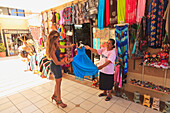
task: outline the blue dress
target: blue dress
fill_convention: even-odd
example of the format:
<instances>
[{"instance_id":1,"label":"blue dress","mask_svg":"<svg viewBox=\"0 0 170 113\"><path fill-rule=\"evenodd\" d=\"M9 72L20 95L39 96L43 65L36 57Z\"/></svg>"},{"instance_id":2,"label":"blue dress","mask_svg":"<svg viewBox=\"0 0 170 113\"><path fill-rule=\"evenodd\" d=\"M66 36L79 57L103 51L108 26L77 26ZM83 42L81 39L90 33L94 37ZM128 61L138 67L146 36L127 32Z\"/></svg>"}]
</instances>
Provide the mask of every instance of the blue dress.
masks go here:
<instances>
[{"instance_id":1,"label":"blue dress","mask_svg":"<svg viewBox=\"0 0 170 113\"><path fill-rule=\"evenodd\" d=\"M84 79L84 76L90 76L90 77L94 75L98 76L98 71L97 67L90 59L85 52L85 48L84 45L81 49L77 48L77 55L74 57L73 58L72 67L73 65L73 70L75 75L75 79Z\"/></svg>"}]
</instances>

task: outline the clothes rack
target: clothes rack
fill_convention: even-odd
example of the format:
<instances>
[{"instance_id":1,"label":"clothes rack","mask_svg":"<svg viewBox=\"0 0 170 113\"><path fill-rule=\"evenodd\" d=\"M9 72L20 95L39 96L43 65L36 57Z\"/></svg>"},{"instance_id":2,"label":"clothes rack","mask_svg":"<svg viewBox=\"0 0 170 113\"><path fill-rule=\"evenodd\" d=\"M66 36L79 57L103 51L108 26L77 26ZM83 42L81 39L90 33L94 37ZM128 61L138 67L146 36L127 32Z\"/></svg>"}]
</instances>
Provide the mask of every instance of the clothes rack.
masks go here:
<instances>
[{"instance_id":1,"label":"clothes rack","mask_svg":"<svg viewBox=\"0 0 170 113\"><path fill-rule=\"evenodd\" d=\"M114 24L114 28L116 26L120 26L129 25L129 23L125 23L123 24Z\"/></svg>"}]
</instances>

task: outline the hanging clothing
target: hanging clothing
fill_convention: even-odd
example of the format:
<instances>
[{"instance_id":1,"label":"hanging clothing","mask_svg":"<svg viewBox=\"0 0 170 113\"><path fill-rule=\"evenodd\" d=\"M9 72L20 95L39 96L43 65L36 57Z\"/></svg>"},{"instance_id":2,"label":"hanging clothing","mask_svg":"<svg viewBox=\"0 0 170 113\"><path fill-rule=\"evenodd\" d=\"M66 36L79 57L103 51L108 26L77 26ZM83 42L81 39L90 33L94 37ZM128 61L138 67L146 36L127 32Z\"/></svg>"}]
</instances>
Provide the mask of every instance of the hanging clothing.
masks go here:
<instances>
[{"instance_id":1,"label":"hanging clothing","mask_svg":"<svg viewBox=\"0 0 170 113\"><path fill-rule=\"evenodd\" d=\"M137 23L141 23L140 22L142 18L145 14L145 8L146 0L138 0L137 12L137 16L136 19Z\"/></svg>"},{"instance_id":2,"label":"hanging clothing","mask_svg":"<svg viewBox=\"0 0 170 113\"><path fill-rule=\"evenodd\" d=\"M165 22L164 20L163 22L163 15L166 9L168 2L168 0L152 0L152 2L150 4L148 12L148 23L147 21L148 25L147 25L148 27L147 32L148 36L149 46L155 48L160 48L162 44L162 37L164 37L164 33L165 27L164 28Z\"/></svg>"},{"instance_id":3,"label":"hanging clothing","mask_svg":"<svg viewBox=\"0 0 170 113\"><path fill-rule=\"evenodd\" d=\"M95 19L97 17L98 13L98 0L87 0L88 6L89 18L93 19L94 18Z\"/></svg>"},{"instance_id":4,"label":"hanging clothing","mask_svg":"<svg viewBox=\"0 0 170 113\"><path fill-rule=\"evenodd\" d=\"M114 26L112 25L117 24L117 0L110 0L110 7L109 5L110 11L110 26Z\"/></svg>"},{"instance_id":5,"label":"hanging clothing","mask_svg":"<svg viewBox=\"0 0 170 113\"><path fill-rule=\"evenodd\" d=\"M79 18L79 23L77 24L83 24L83 15L82 11L83 5L82 3L78 3L78 10L79 8L78 12L79 10L79 15L78 20Z\"/></svg>"},{"instance_id":6,"label":"hanging clothing","mask_svg":"<svg viewBox=\"0 0 170 113\"><path fill-rule=\"evenodd\" d=\"M137 0L126 0L125 13L125 23L129 23L130 25L136 23L136 16L137 4Z\"/></svg>"},{"instance_id":7,"label":"hanging clothing","mask_svg":"<svg viewBox=\"0 0 170 113\"><path fill-rule=\"evenodd\" d=\"M168 35L168 43L170 43L170 0L167 7L167 8L164 14L164 18L166 21L166 28L165 28Z\"/></svg>"},{"instance_id":8,"label":"hanging clothing","mask_svg":"<svg viewBox=\"0 0 170 113\"><path fill-rule=\"evenodd\" d=\"M72 23L75 24L76 24L76 5L71 6L73 7L72 12Z\"/></svg>"},{"instance_id":9,"label":"hanging clothing","mask_svg":"<svg viewBox=\"0 0 170 113\"><path fill-rule=\"evenodd\" d=\"M76 79L84 79L84 76L87 76L98 75L97 65L96 67L94 64L90 59L85 52L85 48L84 45L81 49L77 48L77 54L74 58L73 56L73 61L72 63L73 69L75 76Z\"/></svg>"},{"instance_id":10,"label":"hanging clothing","mask_svg":"<svg viewBox=\"0 0 170 113\"><path fill-rule=\"evenodd\" d=\"M64 23L63 12L63 10L60 10L60 25Z\"/></svg>"},{"instance_id":11,"label":"hanging clothing","mask_svg":"<svg viewBox=\"0 0 170 113\"><path fill-rule=\"evenodd\" d=\"M63 15L62 15L64 19L64 23L62 24L68 25L66 24L71 24L72 22L71 23L72 17L72 8L70 7L66 7L63 11Z\"/></svg>"},{"instance_id":12,"label":"hanging clothing","mask_svg":"<svg viewBox=\"0 0 170 113\"><path fill-rule=\"evenodd\" d=\"M118 23L124 23L125 21L125 1L127 0L118 0L117 3L117 9L118 21L117 19Z\"/></svg>"},{"instance_id":13,"label":"hanging clothing","mask_svg":"<svg viewBox=\"0 0 170 113\"><path fill-rule=\"evenodd\" d=\"M52 19L52 23L56 23L56 12L52 12L52 16L53 14Z\"/></svg>"},{"instance_id":14,"label":"hanging clothing","mask_svg":"<svg viewBox=\"0 0 170 113\"><path fill-rule=\"evenodd\" d=\"M98 11L98 27L101 31L104 27L104 19L105 5L105 0L99 0Z\"/></svg>"},{"instance_id":15,"label":"hanging clothing","mask_svg":"<svg viewBox=\"0 0 170 113\"><path fill-rule=\"evenodd\" d=\"M60 14L58 13L54 14L56 15L56 23L59 24L60 20Z\"/></svg>"},{"instance_id":16,"label":"hanging clothing","mask_svg":"<svg viewBox=\"0 0 170 113\"><path fill-rule=\"evenodd\" d=\"M119 58L116 59L120 61L117 62L119 62L123 65L124 69L125 70L121 70L123 71L123 75L126 75L127 73L127 65L128 67L127 62L128 64L127 56L128 52L127 54L128 50L127 52L128 46L128 25L122 26L117 26L116 24L115 28L116 36L116 42L117 50L118 54L117 52Z\"/></svg>"},{"instance_id":17,"label":"hanging clothing","mask_svg":"<svg viewBox=\"0 0 170 113\"><path fill-rule=\"evenodd\" d=\"M106 12L106 26L108 26L110 22L109 7L109 3L110 5L109 0L105 0L105 2L106 6L105 4Z\"/></svg>"},{"instance_id":18,"label":"hanging clothing","mask_svg":"<svg viewBox=\"0 0 170 113\"><path fill-rule=\"evenodd\" d=\"M88 3L86 2L84 2L82 8L83 19L84 23L89 23L90 22L89 19L89 14L87 10L88 10Z\"/></svg>"}]
</instances>

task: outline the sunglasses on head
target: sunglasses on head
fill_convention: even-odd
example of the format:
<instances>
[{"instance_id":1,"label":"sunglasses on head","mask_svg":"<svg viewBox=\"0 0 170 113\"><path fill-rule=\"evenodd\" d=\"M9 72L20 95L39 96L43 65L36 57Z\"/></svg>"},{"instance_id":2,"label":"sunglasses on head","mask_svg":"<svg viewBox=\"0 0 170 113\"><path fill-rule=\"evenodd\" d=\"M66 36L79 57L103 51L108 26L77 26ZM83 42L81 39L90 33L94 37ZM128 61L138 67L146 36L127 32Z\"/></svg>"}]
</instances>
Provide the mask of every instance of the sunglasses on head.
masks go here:
<instances>
[{"instance_id":1,"label":"sunglasses on head","mask_svg":"<svg viewBox=\"0 0 170 113\"><path fill-rule=\"evenodd\" d=\"M54 39L56 39L60 36L53 36Z\"/></svg>"}]
</instances>

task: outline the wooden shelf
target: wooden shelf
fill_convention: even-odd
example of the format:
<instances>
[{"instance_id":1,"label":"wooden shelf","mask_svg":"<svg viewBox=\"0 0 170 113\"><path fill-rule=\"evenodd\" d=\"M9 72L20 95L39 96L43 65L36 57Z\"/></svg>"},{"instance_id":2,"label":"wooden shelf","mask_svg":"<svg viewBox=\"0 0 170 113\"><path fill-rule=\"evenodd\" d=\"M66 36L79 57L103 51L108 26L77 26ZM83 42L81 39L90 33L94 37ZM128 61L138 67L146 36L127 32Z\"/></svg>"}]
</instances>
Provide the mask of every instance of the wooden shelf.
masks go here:
<instances>
[{"instance_id":1,"label":"wooden shelf","mask_svg":"<svg viewBox=\"0 0 170 113\"><path fill-rule=\"evenodd\" d=\"M140 86L129 83L128 82L129 85L134 86L140 88L141 88L152 91L159 93L166 94L166 95L170 95L170 93L162 92L163 91L158 91L153 89Z\"/></svg>"}]
</instances>

